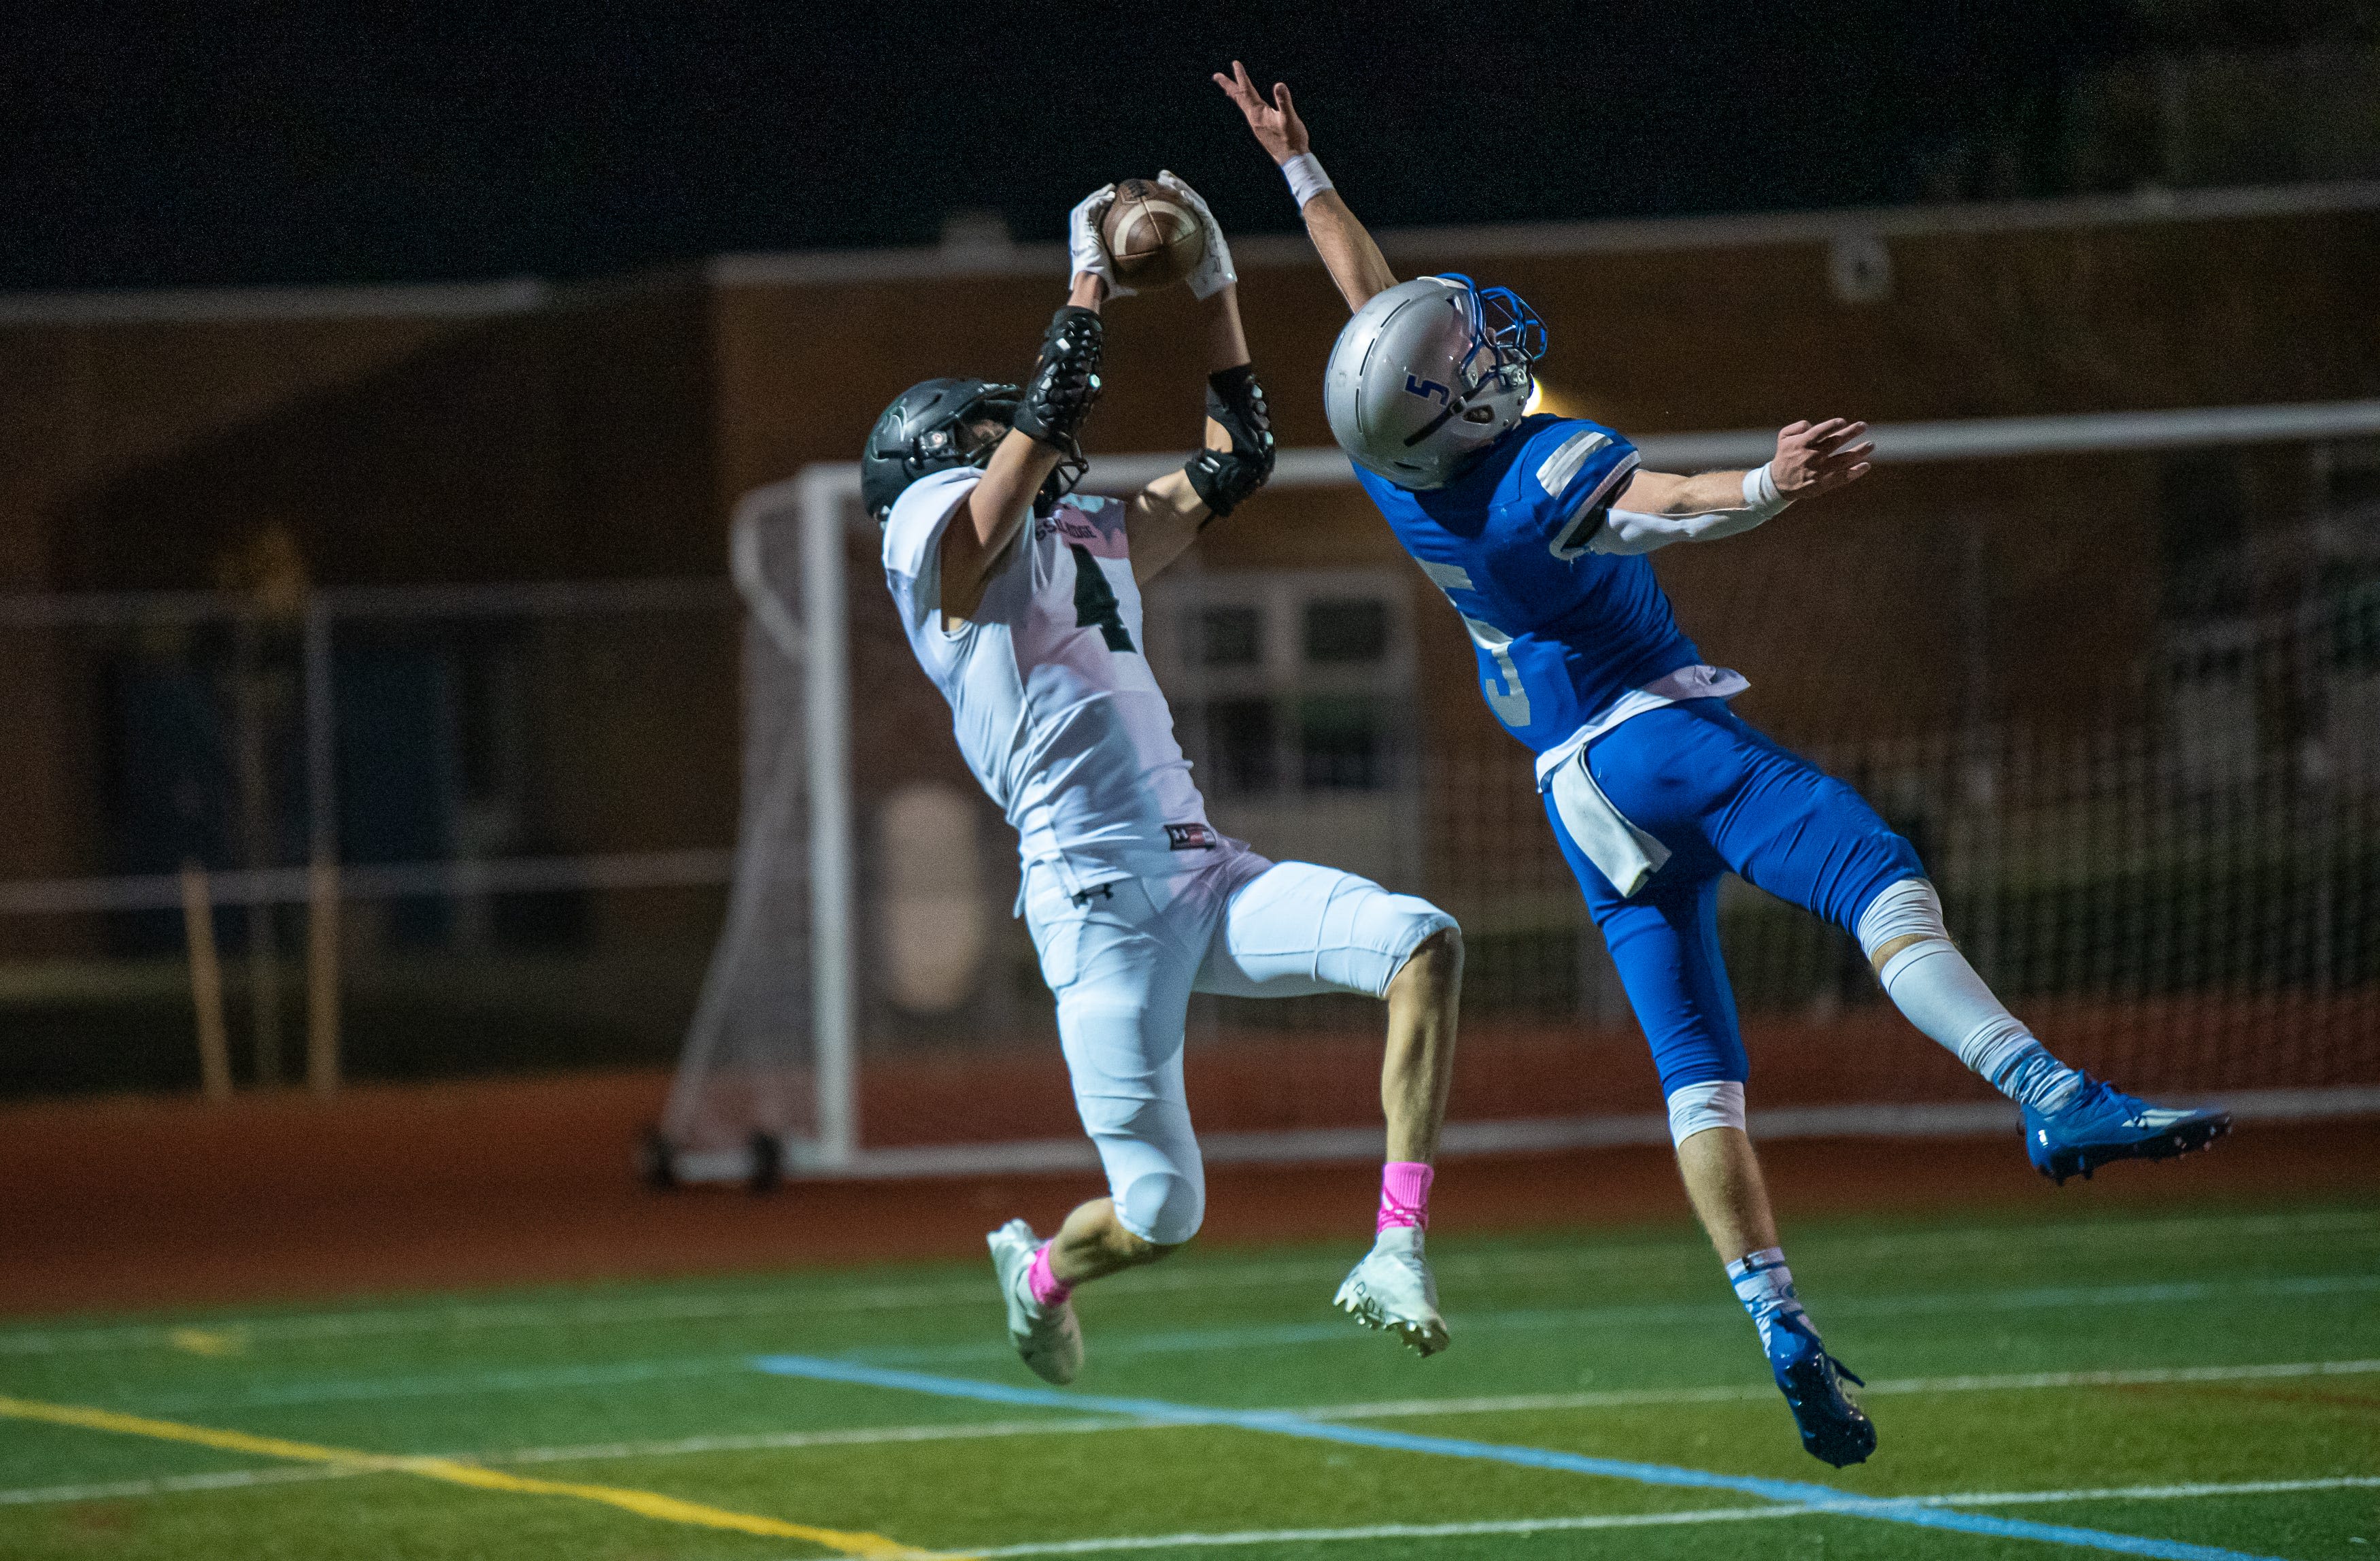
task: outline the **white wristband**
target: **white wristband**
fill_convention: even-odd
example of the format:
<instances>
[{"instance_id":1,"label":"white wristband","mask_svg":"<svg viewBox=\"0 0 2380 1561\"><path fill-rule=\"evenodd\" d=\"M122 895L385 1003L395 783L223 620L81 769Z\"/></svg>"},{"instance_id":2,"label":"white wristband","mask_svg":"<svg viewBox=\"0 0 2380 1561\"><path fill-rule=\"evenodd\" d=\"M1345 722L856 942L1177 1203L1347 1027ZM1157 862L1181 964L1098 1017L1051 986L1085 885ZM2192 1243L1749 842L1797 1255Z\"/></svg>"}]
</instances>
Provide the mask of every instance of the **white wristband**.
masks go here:
<instances>
[{"instance_id":1,"label":"white wristband","mask_svg":"<svg viewBox=\"0 0 2380 1561\"><path fill-rule=\"evenodd\" d=\"M1773 517L1791 502L1779 493L1769 464L1765 463L1760 467L1745 472L1742 484L1742 507L1765 518Z\"/></svg>"},{"instance_id":2,"label":"white wristband","mask_svg":"<svg viewBox=\"0 0 2380 1561\"><path fill-rule=\"evenodd\" d=\"M1280 166L1300 208L1320 193L1335 187L1312 152L1295 154Z\"/></svg>"}]
</instances>

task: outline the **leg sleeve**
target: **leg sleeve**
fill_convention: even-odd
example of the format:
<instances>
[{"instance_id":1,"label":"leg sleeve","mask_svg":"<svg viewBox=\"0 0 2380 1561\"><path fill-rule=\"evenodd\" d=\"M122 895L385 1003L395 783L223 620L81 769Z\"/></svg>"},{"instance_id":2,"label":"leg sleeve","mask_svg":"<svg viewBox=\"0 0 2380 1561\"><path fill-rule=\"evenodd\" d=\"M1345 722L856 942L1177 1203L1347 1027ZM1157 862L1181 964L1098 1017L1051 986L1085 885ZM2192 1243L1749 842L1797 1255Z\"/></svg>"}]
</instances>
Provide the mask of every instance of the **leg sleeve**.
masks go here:
<instances>
[{"instance_id":1,"label":"leg sleeve","mask_svg":"<svg viewBox=\"0 0 2380 1561\"><path fill-rule=\"evenodd\" d=\"M1602 933L1653 1055L1666 1097L1687 1086L1746 1080L1749 1067L1717 933L1718 872L1699 870L1693 856L1677 856L1632 898L1623 898L1569 836L1548 798L1548 819Z\"/></svg>"},{"instance_id":2,"label":"leg sleeve","mask_svg":"<svg viewBox=\"0 0 2380 1561\"><path fill-rule=\"evenodd\" d=\"M1455 926L1453 919L1422 898L1390 892L1357 875L1307 862L1270 863L1232 893L1198 973L1196 991L1230 995L1272 998L1343 992L1380 997L1421 942L1439 931Z\"/></svg>"},{"instance_id":3,"label":"leg sleeve","mask_svg":"<svg viewBox=\"0 0 2380 1561\"><path fill-rule=\"evenodd\" d=\"M1125 881L1081 909L1060 897L1043 896L1028 906L1030 925L1056 1000L1059 1030L1080 1116L1101 1158L1121 1223L1140 1238L1162 1245L1180 1244L1194 1236L1203 1219L1203 1171L1186 1103L1182 1056L1186 1009L1195 957L1170 935L1139 884Z\"/></svg>"}]
</instances>

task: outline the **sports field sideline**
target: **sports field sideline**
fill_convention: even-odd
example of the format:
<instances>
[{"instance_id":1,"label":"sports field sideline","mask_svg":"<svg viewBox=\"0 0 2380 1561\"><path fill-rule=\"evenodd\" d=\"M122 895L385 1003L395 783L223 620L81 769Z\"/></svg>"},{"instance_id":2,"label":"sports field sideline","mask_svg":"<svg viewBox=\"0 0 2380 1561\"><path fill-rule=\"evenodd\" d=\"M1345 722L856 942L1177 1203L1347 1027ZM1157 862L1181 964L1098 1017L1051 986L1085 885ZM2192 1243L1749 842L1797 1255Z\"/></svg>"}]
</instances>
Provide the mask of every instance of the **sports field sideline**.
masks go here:
<instances>
[{"instance_id":1,"label":"sports field sideline","mask_svg":"<svg viewBox=\"0 0 2380 1561\"><path fill-rule=\"evenodd\" d=\"M957 1262L720 1280L531 1289L321 1309L14 1323L0 1336L0 1552L12 1557L669 1556L1196 1555L1250 1557L1705 1556L1722 1544L1817 1556L2362 1556L2380 1535L2380 1209L2338 1202L2175 1211L1840 1220L1796 1226L1796 1271L1830 1346L1864 1375L1883 1446L1869 1465L1833 1472L1805 1457L1705 1245L1679 1224L1437 1241L1455 1348L1424 1363L1328 1311L1346 1245L1202 1250L1087 1293L1090 1363L1075 1390L1044 1389L1009 1352L983 1265Z\"/></svg>"}]
</instances>

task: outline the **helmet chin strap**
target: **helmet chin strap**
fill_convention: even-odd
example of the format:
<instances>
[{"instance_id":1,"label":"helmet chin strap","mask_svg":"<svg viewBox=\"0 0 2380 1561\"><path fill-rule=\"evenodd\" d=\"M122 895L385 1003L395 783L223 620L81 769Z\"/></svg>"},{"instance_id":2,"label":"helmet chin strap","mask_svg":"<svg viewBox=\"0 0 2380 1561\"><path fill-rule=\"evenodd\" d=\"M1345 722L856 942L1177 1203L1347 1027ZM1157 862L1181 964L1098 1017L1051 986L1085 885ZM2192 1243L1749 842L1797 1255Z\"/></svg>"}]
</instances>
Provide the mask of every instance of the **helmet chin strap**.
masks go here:
<instances>
[{"instance_id":1,"label":"helmet chin strap","mask_svg":"<svg viewBox=\"0 0 2380 1561\"><path fill-rule=\"evenodd\" d=\"M1077 448L1062 454L1058 465L1045 480L1035 499L1034 511L1037 518L1045 518L1053 512L1059 502L1074 491L1089 468L1087 460Z\"/></svg>"},{"instance_id":2,"label":"helmet chin strap","mask_svg":"<svg viewBox=\"0 0 2380 1561\"><path fill-rule=\"evenodd\" d=\"M1508 365L1500 360L1485 375L1475 378L1459 397L1451 399L1439 414L1402 442L1406 448L1414 447L1436 433L1449 421L1468 410L1474 399L1492 387L1501 386ZM1521 359L1524 366L1528 360Z\"/></svg>"}]
</instances>

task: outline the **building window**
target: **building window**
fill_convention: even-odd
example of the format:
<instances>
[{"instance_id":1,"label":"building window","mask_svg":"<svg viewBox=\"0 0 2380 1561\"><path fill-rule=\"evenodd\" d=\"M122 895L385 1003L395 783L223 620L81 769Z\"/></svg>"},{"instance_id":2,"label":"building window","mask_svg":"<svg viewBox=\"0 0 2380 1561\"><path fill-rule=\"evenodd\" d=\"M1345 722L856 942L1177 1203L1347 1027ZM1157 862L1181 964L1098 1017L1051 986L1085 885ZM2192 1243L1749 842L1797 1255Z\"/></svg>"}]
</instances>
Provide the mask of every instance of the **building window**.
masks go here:
<instances>
[{"instance_id":1,"label":"building window","mask_svg":"<svg viewBox=\"0 0 2380 1561\"><path fill-rule=\"evenodd\" d=\"M1172 572L1152 586L1146 612L1151 664L1174 710L1175 726L1217 827L1275 857L1324 861L1388 884L1413 885L1419 868L1419 786L1410 576L1400 570L1358 568Z\"/></svg>"},{"instance_id":2,"label":"building window","mask_svg":"<svg viewBox=\"0 0 2380 1561\"><path fill-rule=\"evenodd\" d=\"M1211 799L1393 791L1410 785L1412 654L1405 581L1393 571L1302 569L1184 574L1160 583L1149 614L1152 662L1174 706L1176 727Z\"/></svg>"}]
</instances>

